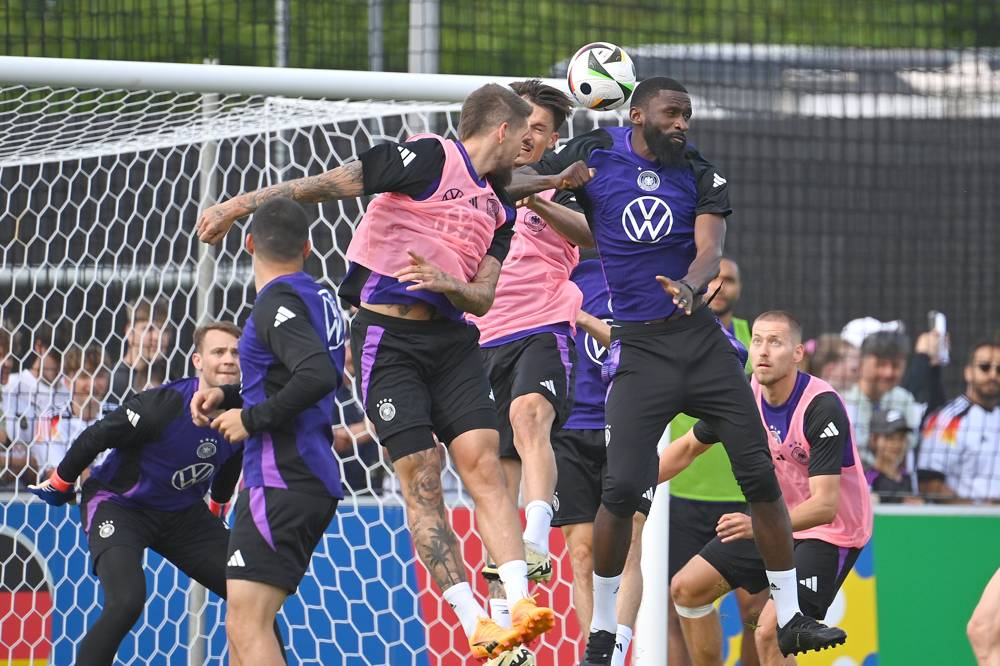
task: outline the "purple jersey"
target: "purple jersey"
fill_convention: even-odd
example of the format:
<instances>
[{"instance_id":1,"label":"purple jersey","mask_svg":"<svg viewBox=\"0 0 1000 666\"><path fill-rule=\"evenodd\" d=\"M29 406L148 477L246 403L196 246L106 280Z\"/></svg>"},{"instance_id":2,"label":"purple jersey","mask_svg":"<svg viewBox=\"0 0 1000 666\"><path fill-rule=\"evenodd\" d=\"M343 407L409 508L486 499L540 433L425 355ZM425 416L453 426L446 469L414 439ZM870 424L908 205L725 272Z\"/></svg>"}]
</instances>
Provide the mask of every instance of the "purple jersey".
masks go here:
<instances>
[{"instance_id":1,"label":"purple jersey","mask_svg":"<svg viewBox=\"0 0 1000 666\"><path fill-rule=\"evenodd\" d=\"M710 213L725 216L730 213L727 180L691 146L687 148L683 166L664 166L641 157L631 149L631 127L610 127L582 135L569 142L562 151L534 165L538 173L557 173L580 158L597 171L596 175L577 195L577 200L588 216L608 283L615 319L619 321L645 321L669 317L676 309L671 299L655 279L658 274L676 280L684 278L696 254L694 227L697 215Z\"/></svg>"},{"instance_id":2,"label":"purple jersey","mask_svg":"<svg viewBox=\"0 0 1000 666\"><path fill-rule=\"evenodd\" d=\"M227 501L239 472L230 475L229 485L225 492L217 493L213 482L228 460L237 463L241 445L231 445L214 429L193 425L189 409L191 398L199 386L198 378L185 378L132 396L118 409L87 429L79 436L58 468L60 478L74 480L101 450L111 449L104 462L94 467L88 483L96 484L99 489L94 501L110 500L127 507L165 511L181 511L201 501L212 485L214 498Z\"/></svg>"},{"instance_id":3,"label":"purple jersey","mask_svg":"<svg viewBox=\"0 0 1000 666\"><path fill-rule=\"evenodd\" d=\"M581 328L577 327L575 338L577 353L575 400L573 409L565 425L564 429L603 429L605 425L605 408L606 386L601 377L601 367L607 356L607 349ZM583 292L582 310L600 319L610 321L611 311L607 284L599 259L591 259L580 262L569 277Z\"/></svg>"},{"instance_id":4,"label":"purple jersey","mask_svg":"<svg viewBox=\"0 0 1000 666\"><path fill-rule=\"evenodd\" d=\"M323 287L302 272L279 277L268 283L259 293L239 343L242 373L243 421L251 435L246 442L244 456L244 480L247 487L283 488L307 493L343 498L338 464L332 449L332 416L335 412L334 392L341 382L345 355L345 325L332 290Z\"/></svg>"}]
</instances>

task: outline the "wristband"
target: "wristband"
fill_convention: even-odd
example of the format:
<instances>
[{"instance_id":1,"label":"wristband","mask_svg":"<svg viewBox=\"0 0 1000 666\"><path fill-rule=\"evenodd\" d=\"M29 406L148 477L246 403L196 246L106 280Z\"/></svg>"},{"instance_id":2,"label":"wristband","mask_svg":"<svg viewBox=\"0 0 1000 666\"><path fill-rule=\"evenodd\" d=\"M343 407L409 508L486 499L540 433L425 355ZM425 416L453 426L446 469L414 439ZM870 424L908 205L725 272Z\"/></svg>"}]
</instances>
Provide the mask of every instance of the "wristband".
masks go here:
<instances>
[{"instance_id":1,"label":"wristband","mask_svg":"<svg viewBox=\"0 0 1000 666\"><path fill-rule=\"evenodd\" d=\"M683 285L690 290L692 294L692 298L697 298L698 292L690 284L683 279L677 281L678 283Z\"/></svg>"},{"instance_id":2,"label":"wristband","mask_svg":"<svg viewBox=\"0 0 1000 666\"><path fill-rule=\"evenodd\" d=\"M73 484L62 479L55 470L53 471L49 479L50 485L61 493L69 492L72 488Z\"/></svg>"}]
</instances>

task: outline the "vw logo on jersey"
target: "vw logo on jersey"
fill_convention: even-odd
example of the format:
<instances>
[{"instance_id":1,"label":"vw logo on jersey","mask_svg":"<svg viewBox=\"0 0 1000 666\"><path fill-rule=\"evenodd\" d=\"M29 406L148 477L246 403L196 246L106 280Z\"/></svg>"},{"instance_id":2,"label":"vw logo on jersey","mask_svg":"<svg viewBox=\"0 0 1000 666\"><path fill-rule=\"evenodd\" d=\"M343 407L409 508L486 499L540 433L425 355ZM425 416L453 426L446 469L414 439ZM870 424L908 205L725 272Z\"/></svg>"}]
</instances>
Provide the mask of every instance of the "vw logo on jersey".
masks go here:
<instances>
[{"instance_id":1,"label":"vw logo on jersey","mask_svg":"<svg viewBox=\"0 0 1000 666\"><path fill-rule=\"evenodd\" d=\"M667 203L658 197L644 196L635 199L626 206L622 215L622 223L624 231L630 240L637 243L656 243L669 234L672 228L673 220L672 212Z\"/></svg>"},{"instance_id":2,"label":"vw logo on jersey","mask_svg":"<svg viewBox=\"0 0 1000 666\"><path fill-rule=\"evenodd\" d=\"M637 184L643 191L652 191L657 189L660 185L660 178L656 172L648 170L644 170L638 175Z\"/></svg>"},{"instance_id":3,"label":"vw logo on jersey","mask_svg":"<svg viewBox=\"0 0 1000 666\"><path fill-rule=\"evenodd\" d=\"M607 355L607 348L605 347L588 333L585 333L585 345L587 356L593 363L599 366L602 365ZM610 319L603 320L609 325L612 323Z\"/></svg>"},{"instance_id":4,"label":"vw logo on jersey","mask_svg":"<svg viewBox=\"0 0 1000 666\"><path fill-rule=\"evenodd\" d=\"M175 472L172 477L171 482L172 486L179 491L183 491L191 487L210 479L215 468L214 464L205 462L201 462L190 465Z\"/></svg>"},{"instance_id":5,"label":"vw logo on jersey","mask_svg":"<svg viewBox=\"0 0 1000 666\"><path fill-rule=\"evenodd\" d=\"M317 292L323 301L325 330L328 343L328 349L332 351L339 348L344 345L346 337L346 325L340 311L333 294L328 289L321 289Z\"/></svg>"}]
</instances>

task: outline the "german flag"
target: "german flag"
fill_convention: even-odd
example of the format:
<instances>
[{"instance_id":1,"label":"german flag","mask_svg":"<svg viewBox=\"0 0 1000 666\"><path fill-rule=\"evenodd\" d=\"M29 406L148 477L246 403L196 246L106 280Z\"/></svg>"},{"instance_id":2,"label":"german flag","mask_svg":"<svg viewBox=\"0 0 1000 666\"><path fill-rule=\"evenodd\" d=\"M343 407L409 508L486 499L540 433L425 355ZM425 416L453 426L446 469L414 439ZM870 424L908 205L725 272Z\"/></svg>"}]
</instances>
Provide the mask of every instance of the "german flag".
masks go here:
<instances>
[{"instance_id":1,"label":"german flag","mask_svg":"<svg viewBox=\"0 0 1000 666\"><path fill-rule=\"evenodd\" d=\"M52 593L45 576L44 561L30 544L17 539L9 532L0 532L0 664L16 666L43 665L48 663L51 650L51 627Z\"/></svg>"}]
</instances>

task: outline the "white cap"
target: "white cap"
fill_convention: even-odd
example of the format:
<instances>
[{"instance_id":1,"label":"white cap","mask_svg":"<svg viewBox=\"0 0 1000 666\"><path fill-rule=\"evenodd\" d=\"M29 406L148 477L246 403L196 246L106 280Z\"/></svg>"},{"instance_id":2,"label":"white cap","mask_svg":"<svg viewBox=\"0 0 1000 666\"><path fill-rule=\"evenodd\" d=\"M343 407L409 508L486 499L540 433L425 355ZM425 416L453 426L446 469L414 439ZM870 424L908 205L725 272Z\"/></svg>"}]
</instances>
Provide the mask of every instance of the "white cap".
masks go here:
<instances>
[{"instance_id":1,"label":"white cap","mask_svg":"<svg viewBox=\"0 0 1000 666\"><path fill-rule=\"evenodd\" d=\"M873 317L864 317L855 319L847 323L843 328L841 332L841 338L858 348L860 348L865 338L874 333L883 331L894 332L905 332L905 328L904 323L900 320L896 320L887 322L883 322Z\"/></svg>"}]
</instances>

